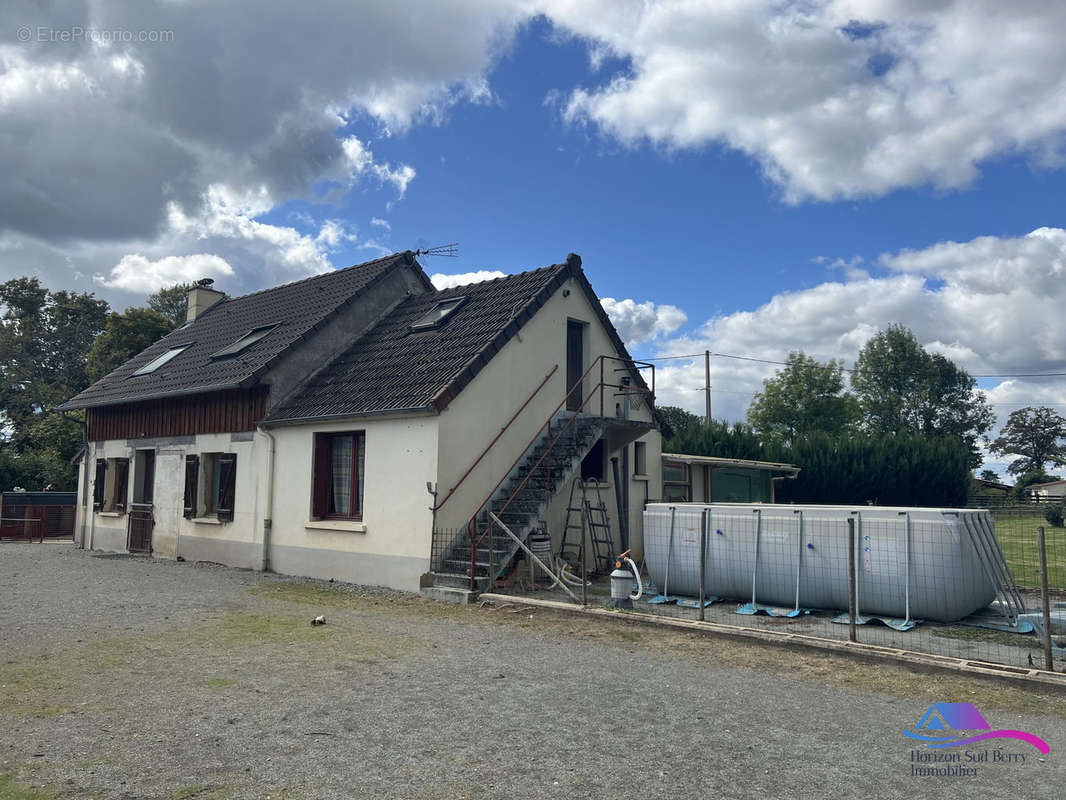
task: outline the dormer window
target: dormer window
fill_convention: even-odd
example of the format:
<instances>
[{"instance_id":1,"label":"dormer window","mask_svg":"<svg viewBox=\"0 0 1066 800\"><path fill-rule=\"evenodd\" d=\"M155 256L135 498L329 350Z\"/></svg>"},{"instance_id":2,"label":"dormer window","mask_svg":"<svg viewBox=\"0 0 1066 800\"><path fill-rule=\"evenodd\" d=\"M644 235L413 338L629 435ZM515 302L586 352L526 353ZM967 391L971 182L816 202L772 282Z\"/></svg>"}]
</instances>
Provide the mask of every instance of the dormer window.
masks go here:
<instances>
[{"instance_id":1,"label":"dormer window","mask_svg":"<svg viewBox=\"0 0 1066 800\"><path fill-rule=\"evenodd\" d=\"M168 350L148 363L142 366L132 373L132 376L138 376L153 373L179 355L191 346L191 344L181 345Z\"/></svg>"},{"instance_id":2,"label":"dormer window","mask_svg":"<svg viewBox=\"0 0 1066 800\"><path fill-rule=\"evenodd\" d=\"M217 359L235 355L241 352L270 333L280 323L277 323L254 328L243 335L231 344L212 354L211 359Z\"/></svg>"},{"instance_id":3,"label":"dormer window","mask_svg":"<svg viewBox=\"0 0 1066 800\"><path fill-rule=\"evenodd\" d=\"M411 331L415 332L434 329L441 326L453 312L457 310L466 300L467 296L459 296L440 301L429 311L415 321L411 326Z\"/></svg>"}]
</instances>

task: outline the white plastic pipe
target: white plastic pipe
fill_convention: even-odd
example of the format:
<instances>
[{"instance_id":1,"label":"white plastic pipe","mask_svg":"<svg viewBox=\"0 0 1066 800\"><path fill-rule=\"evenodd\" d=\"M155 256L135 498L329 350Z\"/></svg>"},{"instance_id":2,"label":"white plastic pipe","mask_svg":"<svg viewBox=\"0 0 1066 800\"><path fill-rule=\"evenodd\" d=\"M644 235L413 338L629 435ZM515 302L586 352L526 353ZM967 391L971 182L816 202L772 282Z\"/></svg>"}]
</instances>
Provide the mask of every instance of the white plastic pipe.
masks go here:
<instances>
[{"instance_id":1,"label":"white plastic pipe","mask_svg":"<svg viewBox=\"0 0 1066 800\"><path fill-rule=\"evenodd\" d=\"M637 600L641 598L643 594L643 586L640 575L640 570L631 558L625 557L625 561L631 568L637 582L637 593L629 595L631 600Z\"/></svg>"}]
</instances>

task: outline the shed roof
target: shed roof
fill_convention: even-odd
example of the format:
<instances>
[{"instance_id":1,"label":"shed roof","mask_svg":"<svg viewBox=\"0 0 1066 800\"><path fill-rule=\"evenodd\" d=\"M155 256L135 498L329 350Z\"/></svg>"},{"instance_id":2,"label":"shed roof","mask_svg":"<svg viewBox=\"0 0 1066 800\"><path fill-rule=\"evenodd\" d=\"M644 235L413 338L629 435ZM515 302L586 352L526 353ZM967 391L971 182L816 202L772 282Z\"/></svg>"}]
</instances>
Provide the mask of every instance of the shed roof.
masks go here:
<instances>
[{"instance_id":1,"label":"shed roof","mask_svg":"<svg viewBox=\"0 0 1066 800\"><path fill-rule=\"evenodd\" d=\"M1036 484L1032 484L1027 487L1027 490L1031 490L1061 486L1066 485L1066 480L1057 480L1049 482Z\"/></svg>"},{"instance_id":2,"label":"shed roof","mask_svg":"<svg viewBox=\"0 0 1066 800\"><path fill-rule=\"evenodd\" d=\"M796 475L800 472L800 468L791 464L742 459L669 453L662 453L662 459L684 463L706 465L716 467L729 467L759 469L784 472Z\"/></svg>"},{"instance_id":3,"label":"shed roof","mask_svg":"<svg viewBox=\"0 0 1066 800\"><path fill-rule=\"evenodd\" d=\"M428 290L432 288L411 252L407 251L287 284L219 302L193 321L178 328L59 407L63 409L86 408L147 400L171 396L236 388L250 385L305 336L348 305L390 270L402 266L413 266L423 278ZM214 354L253 330L274 325L267 334L236 354L228 357L212 358ZM186 345L186 349L158 370L139 375L133 374L168 351Z\"/></svg>"}]
</instances>

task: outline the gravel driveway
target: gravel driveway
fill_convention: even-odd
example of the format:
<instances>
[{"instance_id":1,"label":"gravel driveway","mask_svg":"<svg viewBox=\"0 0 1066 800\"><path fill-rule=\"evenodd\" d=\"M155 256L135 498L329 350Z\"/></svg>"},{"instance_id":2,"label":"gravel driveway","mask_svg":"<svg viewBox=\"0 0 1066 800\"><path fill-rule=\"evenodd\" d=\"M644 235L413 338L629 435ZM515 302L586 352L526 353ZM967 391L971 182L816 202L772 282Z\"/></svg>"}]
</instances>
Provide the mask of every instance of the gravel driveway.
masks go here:
<instances>
[{"instance_id":1,"label":"gravel driveway","mask_svg":"<svg viewBox=\"0 0 1066 800\"><path fill-rule=\"evenodd\" d=\"M1005 796L1060 798L1066 778L1066 698L993 682L915 673L893 665L866 664L825 654L766 647L526 609L442 606L408 595L193 564L91 555L67 545L0 544L0 797L215 798L305 797L520 798L767 798ZM912 777L911 742L902 736L933 700L974 702L993 727L1031 730L1052 746L1047 757L1021 741L993 740L970 751L1024 754L1024 763L976 763L977 777ZM329 624L312 628L308 620L321 612Z\"/></svg>"}]
</instances>

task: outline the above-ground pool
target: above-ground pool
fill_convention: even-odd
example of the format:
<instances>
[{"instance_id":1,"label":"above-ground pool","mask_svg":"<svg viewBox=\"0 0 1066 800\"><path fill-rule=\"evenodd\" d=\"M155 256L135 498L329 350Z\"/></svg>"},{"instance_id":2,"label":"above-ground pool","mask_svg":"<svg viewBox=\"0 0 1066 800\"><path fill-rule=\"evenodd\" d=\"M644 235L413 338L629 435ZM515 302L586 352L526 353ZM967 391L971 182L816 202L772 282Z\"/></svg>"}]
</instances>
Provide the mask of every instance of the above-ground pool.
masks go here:
<instances>
[{"instance_id":1,"label":"above-ground pool","mask_svg":"<svg viewBox=\"0 0 1066 800\"><path fill-rule=\"evenodd\" d=\"M985 510L741 504L652 503L644 511L644 543L647 568L660 591L693 597L699 594L701 530L707 531L704 593L771 606L805 609L848 609L848 519L854 519L857 614L953 622L989 605L1002 590L1010 607L1017 593L995 536L992 518Z\"/></svg>"}]
</instances>

